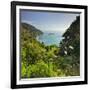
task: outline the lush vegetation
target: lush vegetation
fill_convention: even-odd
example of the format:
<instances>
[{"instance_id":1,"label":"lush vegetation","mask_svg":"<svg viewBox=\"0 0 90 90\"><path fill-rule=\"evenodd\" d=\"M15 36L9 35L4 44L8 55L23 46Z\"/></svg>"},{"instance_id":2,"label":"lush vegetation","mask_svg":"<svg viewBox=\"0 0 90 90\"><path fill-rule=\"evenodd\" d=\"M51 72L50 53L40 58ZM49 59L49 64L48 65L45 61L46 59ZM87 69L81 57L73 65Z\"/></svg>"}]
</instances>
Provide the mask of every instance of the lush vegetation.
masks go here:
<instances>
[{"instance_id":1,"label":"lush vegetation","mask_svg":"<svg viewBox=\"0 0 90 90\"><path fill-rule=\"evenodd\" d=\"M30 78L47 77L55 77L72 76L78 76L80 73L80 69L79 71L80 64L79 60L80 56L80 19L79 15L76 19L70 26L63 35L64 39L60 42L60 46L58 48L56 45L52 45L48 46L44 45L44 43L41 43L35 38L39 35L44 33L40 31L40 30L31 25L25 23L21 23L21 33L20 37L21 43L20 42L21 48L21 78Z\"/></svg>"}]
</instances>

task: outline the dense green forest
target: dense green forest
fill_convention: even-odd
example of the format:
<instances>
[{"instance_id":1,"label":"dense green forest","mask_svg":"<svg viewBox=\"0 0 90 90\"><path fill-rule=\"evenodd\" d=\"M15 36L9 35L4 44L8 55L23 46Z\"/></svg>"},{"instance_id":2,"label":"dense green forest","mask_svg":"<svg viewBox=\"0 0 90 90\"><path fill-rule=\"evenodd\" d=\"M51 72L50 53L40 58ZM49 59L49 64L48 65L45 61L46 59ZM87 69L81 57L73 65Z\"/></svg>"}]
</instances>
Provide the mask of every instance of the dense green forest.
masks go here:
<instances>
[{"instance_id":1,"label":"dense green forest","mask_svg":"<svg viewBox=\"0 0 90 90\"><path fill-rule=\"evenodd\" d=\"M20 36L21 54L21 78L31 78L48 77L56 77L73 76L79 76L80 74L80 42L80 18L81 17L77 16L75 21L72 22L70 26L63 35L64 38L60 43L59 47L55 45L46 46L44 43L41 43L35 38L39 35L44 33L40 31L40 30L33 26L25 23L21 23L21 27L20 32L21 32Z\"/></svg>"}]
</instances>

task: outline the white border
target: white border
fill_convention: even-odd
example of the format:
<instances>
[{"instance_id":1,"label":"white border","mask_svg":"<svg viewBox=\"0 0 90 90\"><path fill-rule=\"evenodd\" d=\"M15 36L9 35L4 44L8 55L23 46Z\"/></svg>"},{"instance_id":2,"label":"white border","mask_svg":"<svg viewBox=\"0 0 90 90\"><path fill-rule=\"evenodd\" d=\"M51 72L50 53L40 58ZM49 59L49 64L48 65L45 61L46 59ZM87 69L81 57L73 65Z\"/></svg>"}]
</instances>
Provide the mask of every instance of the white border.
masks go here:
<instances>
[{"instance_id":1,"label":"white border","mask_svg":"<svg viewBox=\"0 0 90 90\"><path fill-rule=\"evenodd\" d=\"M16 9L16 36L17 34L16 39L16 45L17 43L16 48L17 46L16 50L17 48L16 52L17 50L16 54L17 53L16 57L17 55L16 64L16 72L17 70L16 75L17 79L16 77L16 83L17 85L26 84L35 84L39 83L37 84L41 83L45 83L60 82L65 82L80 81L84 81L84 12L85 14L84 9L78 9L64 8L58 8L44 7L27 6L17 6ZM25 9L40 10L45 10L56 11L60 11L75 12L81 12L80 17L80 76L65 77L59 77L45 78L41 79L41 78L34 79L36 78L32 79L21 79L21 81L19 77L20 75L20 66L19 68L20 64L20 59L19 61L20 56L20 52L19 49L20 51L19 47L20 49L19 41L20 43L19 39L20 41L19 36L20 33L19 32L20 24L19 26L20 22L19 24L20 20L19 22L20 18L20 11L19 13L20 9Z\"/></svg>"}]
</instances>

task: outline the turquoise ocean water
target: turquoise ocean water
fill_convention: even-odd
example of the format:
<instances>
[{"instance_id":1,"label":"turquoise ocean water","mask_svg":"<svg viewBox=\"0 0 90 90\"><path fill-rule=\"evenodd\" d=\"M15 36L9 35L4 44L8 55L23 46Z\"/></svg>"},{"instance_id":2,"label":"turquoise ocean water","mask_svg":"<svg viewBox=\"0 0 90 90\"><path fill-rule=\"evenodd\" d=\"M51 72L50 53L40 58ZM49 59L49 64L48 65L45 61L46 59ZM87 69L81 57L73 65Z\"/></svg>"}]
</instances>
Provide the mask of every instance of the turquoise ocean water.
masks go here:
<instances>
[{"instance_id":1,"label":"turquoise ocean water","mask_svg":"<svg viewBox=\"0 0 90 90\"><path fill-rule=\"evenodd\" d=\"M51 32L44 32L43 34L37 37L37 40L41 42L42 44L42 42L46 45L55 45L59 46L60 41L63 39L63 38L60 32L53 32L55 33Z\"/></svg>"}]
</instances>

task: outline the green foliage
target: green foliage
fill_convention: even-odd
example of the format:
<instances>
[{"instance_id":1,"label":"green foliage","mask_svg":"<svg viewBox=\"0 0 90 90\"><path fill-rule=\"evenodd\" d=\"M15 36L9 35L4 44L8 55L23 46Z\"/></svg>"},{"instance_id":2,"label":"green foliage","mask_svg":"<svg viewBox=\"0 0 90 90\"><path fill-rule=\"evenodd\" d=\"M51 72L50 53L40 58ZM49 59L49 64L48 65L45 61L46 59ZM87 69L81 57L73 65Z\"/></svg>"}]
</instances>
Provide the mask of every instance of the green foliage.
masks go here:
<instances>
[{"instance_id":1,"label":"green foliage","mask_svg":"<svg viewBox=\"0 0 90 90\"><path fill-rule=\"evenodd\" d=\"M61 41L60 46L60 56L61 54L64 55L64 51L67 51L67 54L70 55L78 56L79 58L80 54L80 17L79 15L76 19L70 26L63 35L64 39ZM69 47L73 47L73 49L71 48Z\"/></svg>"},{"instance_id":2,"label":"green foliage","mask_svg":"<svg viewBox=\"0 0 90 90\"><path fill-rule=\"evenodd\" d=\"M60 64L65 66L65 68L66 72L65 70L66 75L79 75L80 74L79 70L80 72L80 17L79 15L76 19L70 26L63 35L64 38L60 44L60 48L59 55L60 56L64 57L64 60L62 61L65 61ZM66 52L68 53L65 53Z\"/></svg>"},{"instance_id":3,"label":"green foliage","mask_svg":"<svg viewBox=\"0 0 90 90\"><path fill-rule=\"evenodd\" d=\"M23 63L22 66L22 71L21 75L23 75L20 77L24 78L22 77L26 78L24 77L28 78L32 78L45 77L57 76L57 71L56 73L53 69L53 64L52 63L48 63L48 64L43 61L44 60L40 60L36 63L31 65L31 63L28 67L27 65L27 69Z\"/></svg>"},{"instance_id":4,"label":"green foliage","mask_svg":"<svg viewBox=\"0 0 90 90\"><path fill-rule=\"evenodd\" d=\"M79 57L80 51L80 34L79 36L80 28L80 22L79 18L81 17L77 17L77 18L70 26L63 35L64 39L61 41L60 46L60 47L55 46L57 45L53 45L47 46L43 44L45 43L41 43L35 38L39 35L44 33L40 31L40 30L31 25L25 23L21 23L21 28L20 33L21 31L20 38L21 44L20 42L21 48L21 78L33 78L50 77L56 77L73 76L78 76L80 73ZM74 48L75 49L71 49L69 46L73 46ZM67 53L66 55L64 51L67 51Z\"/></svg>"},{"instance_id":5,"label":"green foliage","mask_svg":"<svg viewBox=\"0 0 90 90\"><path fill-rule=\"evenodd\" d=\"M26 64L25 63L21 63L21 77L24 78L25 78L27 73L25 72L27 72L26 68Z\"/></svg>"},{"instance_id":6,"label":"green foliage","mask_svg":"<svg viewBox=\"0 0 90 90\"><path fill-rule=\"evenodd\" d=\"M37 37L35 36L39 35L44 33L42 32L38 29L36 28L32 25L25 23L21 23L21 28L28 30L29 34L30 33L32 37Z\"/></svg>"}]
</instances>

